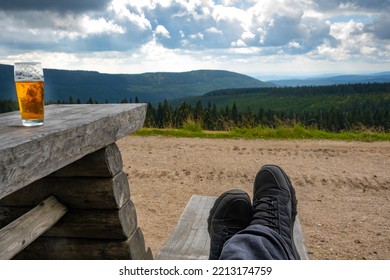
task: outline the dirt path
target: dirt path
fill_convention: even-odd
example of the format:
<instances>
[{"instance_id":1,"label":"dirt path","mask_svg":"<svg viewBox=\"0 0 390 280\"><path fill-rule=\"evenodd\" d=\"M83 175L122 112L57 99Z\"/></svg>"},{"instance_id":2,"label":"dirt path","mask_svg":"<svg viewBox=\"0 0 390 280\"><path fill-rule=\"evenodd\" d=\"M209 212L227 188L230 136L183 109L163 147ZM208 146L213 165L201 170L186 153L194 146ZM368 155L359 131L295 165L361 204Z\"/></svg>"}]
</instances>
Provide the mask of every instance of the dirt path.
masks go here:
<instances>
[{"instance_id":1,"label":"dirt path","mask_svg":"<svg viewBox=\"0 0 390 280\"><path fill-rule=\"evenodd\" d=\"M269 163L280 165L290 177L297 192L298 202L298 210L310 259L390 259L390 142L367 143L334 141L281 141L259 140L220 140L129 136L118 142L123 158L125 171L129 174L132 198L136 206L139 224L143 231L146 243L155 254L171 232L190 197L194 194L217 196L227 189L238 187L244 189L251 195L254 177L262 165Z\"/></svg>"}]
</instances>

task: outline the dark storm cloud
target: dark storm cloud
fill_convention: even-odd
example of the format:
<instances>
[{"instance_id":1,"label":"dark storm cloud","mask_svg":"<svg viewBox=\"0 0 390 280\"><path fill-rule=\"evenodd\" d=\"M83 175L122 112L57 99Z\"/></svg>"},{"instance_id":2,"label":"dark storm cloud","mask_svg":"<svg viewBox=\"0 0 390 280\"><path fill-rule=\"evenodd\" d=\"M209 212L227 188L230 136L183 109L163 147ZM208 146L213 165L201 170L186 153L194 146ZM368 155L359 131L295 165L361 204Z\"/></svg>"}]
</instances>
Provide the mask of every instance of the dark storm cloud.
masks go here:
<instances>
[{"instance_id":1,"label":"dark storm cloud","mask_svg":"<svg viewBox=\"0 0 390 280\"><path fill-rule=\"evenodd\" d=\"M68 12L81 13L86 11L97 10L101 10L106 7L110 0L2 0L0 3L0 10L7 11L25 11L38 10L40 11L45 10L61 12Z\"/></svg>"}]
</instances>

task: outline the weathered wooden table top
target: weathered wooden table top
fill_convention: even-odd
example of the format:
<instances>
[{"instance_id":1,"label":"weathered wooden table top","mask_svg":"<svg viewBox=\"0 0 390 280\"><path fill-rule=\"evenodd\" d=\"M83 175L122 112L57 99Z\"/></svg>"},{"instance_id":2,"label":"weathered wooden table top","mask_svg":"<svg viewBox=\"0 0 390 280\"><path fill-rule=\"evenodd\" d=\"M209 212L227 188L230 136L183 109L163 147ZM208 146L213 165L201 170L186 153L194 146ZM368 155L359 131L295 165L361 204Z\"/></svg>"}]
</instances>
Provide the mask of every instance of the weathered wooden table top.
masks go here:
<instances>
[{"instance_id":1,"label":"weathered wooden table top","mask_svg":"<svg viewBox=\"0 0 390 280\"><path fill-rule=\"evenodd\" d=\"M13 192L81 158L86 155L106 146L135 131L142 127L145 119L146 111L146 104L97 104L92 105L86 104L80 105L50 105L45 107L45 116L44 125L39 127L22 127L19 111L4 114L0 114L0 199Z\"/></svg>"}]
</instances>

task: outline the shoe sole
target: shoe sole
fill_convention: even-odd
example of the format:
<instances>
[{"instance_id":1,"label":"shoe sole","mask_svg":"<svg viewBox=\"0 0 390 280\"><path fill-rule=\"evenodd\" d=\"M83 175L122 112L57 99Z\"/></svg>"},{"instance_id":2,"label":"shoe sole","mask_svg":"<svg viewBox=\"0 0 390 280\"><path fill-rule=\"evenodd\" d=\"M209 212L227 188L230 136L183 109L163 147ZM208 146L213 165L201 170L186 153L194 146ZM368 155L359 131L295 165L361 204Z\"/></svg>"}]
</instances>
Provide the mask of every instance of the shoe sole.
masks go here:
<instances>
[{"instance_id":1,"label":"shoe sole","mask_svg":"<svg viewBox=\"0 0 390 280\"><path fill-rule=\"evenodd\" d=\"M278 183L283 183L282 181L288 186L290 195L291 195L291 204L292 214L291 212L292 217L291 236L293 253L296 259L299 260L300 256L296 248L295 242L294 239L294 226L297 213L297 202L295 190L292 185L290 179L283 169L280 167L276 165L264 165L260 170L256 176L254 184L254 187L253 194L255 194L255 189L257 185L258 176L262 171L267 170L272 173L275 177ZM278 176L279 172L281 173L282 177Z\"/></svg>"}]
</instances>

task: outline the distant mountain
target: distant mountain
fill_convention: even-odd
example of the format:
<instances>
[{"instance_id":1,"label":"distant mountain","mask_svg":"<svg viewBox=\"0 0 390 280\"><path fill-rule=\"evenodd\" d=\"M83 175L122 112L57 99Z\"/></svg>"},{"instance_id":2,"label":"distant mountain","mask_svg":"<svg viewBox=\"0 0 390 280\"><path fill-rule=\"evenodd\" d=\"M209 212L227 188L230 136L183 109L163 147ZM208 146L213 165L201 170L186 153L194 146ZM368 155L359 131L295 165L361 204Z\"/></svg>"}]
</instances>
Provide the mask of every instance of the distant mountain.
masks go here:
<instances>
[{"instance_id":1,"label":"distant mountain","mask_svg":"<svg viewBox=\"0 0 390 280\"><path fill-rule=\"evenodd\" d=\"M251 77L229 71L211 70L201 70L178 73L168 73L164 72L137 74L104 74L92 71L75 71L48 69L44 69L45 81L45 101L67 101L71 96L75 102L78 98L84 104L90 97L100 103L106 102L119 102L125 99L134 101L136 96L142 102L149 102L155 103L165 99L169 100L182 97L201 95L209 91L228 88L266 87L270 85ZM0 64L0 99L16 99L13 76L13 66Z\"/></svg>"},{"instance_id":2,"label":"distant mountain","mask_svg":"<svg viewBox=\"0 0 390 280\"><path fill-rule=\"evenodd\" d=\"M339 75L327 77L316 77L301 79L293 79L271 80L267 82L272 83L278 86L314 86L331 85L346 84L369 83L390 83L390 71L388 72L383 72L371 74L361 75Z\"/></svg>"}]
</instances>

